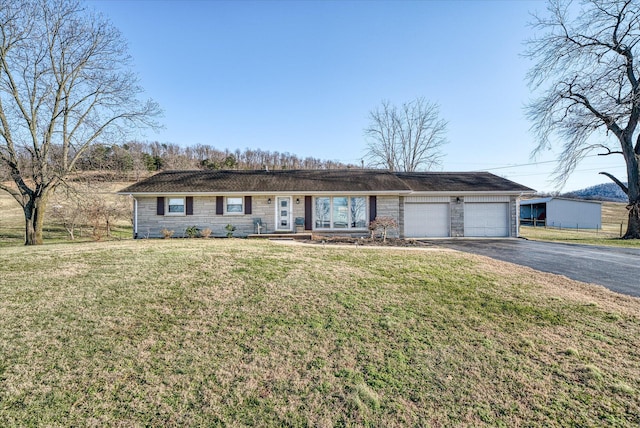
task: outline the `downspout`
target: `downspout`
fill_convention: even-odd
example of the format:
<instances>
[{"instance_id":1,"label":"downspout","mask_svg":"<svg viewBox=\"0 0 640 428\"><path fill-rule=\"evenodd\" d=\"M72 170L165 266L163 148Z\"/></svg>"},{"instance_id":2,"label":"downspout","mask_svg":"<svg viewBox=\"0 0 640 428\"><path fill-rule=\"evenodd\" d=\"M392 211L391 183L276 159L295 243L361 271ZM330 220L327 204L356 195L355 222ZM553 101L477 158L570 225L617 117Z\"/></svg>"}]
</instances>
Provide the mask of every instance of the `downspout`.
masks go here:
<instances>
[{"instance_id":1,"label":"downspout","mask_svg":"<svg viewBox=\"0 0 640 428\"><path fill-rule=\"evenodd\" d=\"M520 212L521 208L520 206L520 202L524 193L525 192L521 192L518 196L515 201L516 230L515 238L520 238L520 218L521 214Z\"/></svg>"},{"instance_id":2,"label":"downspout","mask_svg":"<svg viewBox=\"0 0 640 428\"><path fill-rule=\"evenodd\" d=\"M134 202L133 223L133 238L136 239L138 238L138 202L136 198L134 196L133 200Z\"/></svg>"}]
</instances>

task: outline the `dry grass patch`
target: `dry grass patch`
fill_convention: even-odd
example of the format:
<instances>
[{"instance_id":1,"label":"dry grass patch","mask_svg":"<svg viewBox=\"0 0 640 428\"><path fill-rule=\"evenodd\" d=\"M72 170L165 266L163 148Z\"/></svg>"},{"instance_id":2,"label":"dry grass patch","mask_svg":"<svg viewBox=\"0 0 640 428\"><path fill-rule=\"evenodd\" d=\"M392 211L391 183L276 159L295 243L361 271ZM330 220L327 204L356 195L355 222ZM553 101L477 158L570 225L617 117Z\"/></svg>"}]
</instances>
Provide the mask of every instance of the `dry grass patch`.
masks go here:
<instances>
[{"instance_id":1,"label":"dry grass patch","mask_svg":"<svg viewBox=\"0 0 640 428\"><path fill-rule=\"evenodd\" d=\"M188 425L331 426L520 426L637 426L640 422L640 302L636 299L616 295L603 289L481 257L449 252L283 245L234 239L230 240L162 240L50 246L35 248L0 248L0 317L0 425L79 425L162 426ZM66 265L73 274L59 275Z\"/></svg>"},{"instance_id":2,"label":"dry grass patch","mask_svg":"<svg viewBox=\"0 0 640 428\"><path fill-rule=\"evenodd\" d=\"M0 246L11 244L15 244L24 242L24 214L19 204L8 193L0 191L0 209L2 213L0 217Z\"/></svg>"},{"instance_id":3,"label":"dry grass patch","mask_svg":"<svg viewBox=\"0 0 640 428\"><path fill-rule=\"evenodd\" d=\"M2 213L0 217L0 247L16 246L24 244L25 223L23 210L11 195L5 192L0 192L0 209ZM91 203L90 198L98 195L109 203L113 203L117 200L123 201L124 196L114 194L131 183L119 182L103 183L72 183L78 193L86 199L85 207ZM52 243L68 241L69 237L67 232L60 222L51 216L51 212L46 212L43 236L45 243ZM113 239L131 238L132 234L132 228L130 219L119 219L114 222L112 218L111 231ZM77 241L83 241L96 240L98 236L92 236L92 226L88 224L79 225L75 232ZM61 187L56 193L59 197L52 196L49 202L49 209L58 200L64 200L65 190ZM107 236L100 236L101 239L107 239Z\"/></svg>"}]
</instances>

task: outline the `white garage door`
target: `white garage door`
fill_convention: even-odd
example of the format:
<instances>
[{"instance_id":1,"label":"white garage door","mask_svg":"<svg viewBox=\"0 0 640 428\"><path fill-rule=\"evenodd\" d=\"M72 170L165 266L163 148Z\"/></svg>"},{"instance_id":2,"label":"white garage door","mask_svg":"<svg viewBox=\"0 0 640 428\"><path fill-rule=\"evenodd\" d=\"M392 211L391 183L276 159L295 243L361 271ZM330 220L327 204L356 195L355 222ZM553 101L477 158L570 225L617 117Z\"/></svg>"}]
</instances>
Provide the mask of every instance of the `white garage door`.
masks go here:
<instances>
[{"instance_id":1,"label":"white garage door","mask_svg":"<svg viewBox=\"0 0 640 428\"><path fill-rule=\"evenodd\" d=\"M468 237L505 237L509 236L509 203L465 203L464 208L464 235Z\"/></svg>"},{"instance_id":2,"label":"white garage door","mask_svg":"<svg viewBox=\"0 0 640 428\"><path fill-rule=\"evenodd\" d=\"M405 236L414 238L429 237L445 237L449 236L450 219L449 212L449 203L407 203L405 206Z\"/></svg>"}]
</instances>

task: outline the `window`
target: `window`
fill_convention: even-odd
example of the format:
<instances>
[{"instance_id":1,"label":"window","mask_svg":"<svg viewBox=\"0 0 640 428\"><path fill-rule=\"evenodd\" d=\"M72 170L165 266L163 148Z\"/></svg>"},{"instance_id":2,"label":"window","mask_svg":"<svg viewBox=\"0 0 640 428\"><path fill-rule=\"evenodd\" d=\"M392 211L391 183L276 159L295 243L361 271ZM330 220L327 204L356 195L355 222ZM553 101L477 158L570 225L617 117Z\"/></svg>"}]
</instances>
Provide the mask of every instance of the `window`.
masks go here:
<instances>
[{"instance_id":1,"label":"window","mask_svg":"<svg viewBox=\"0 0 640 428\"><path fill-rule=\"evenodd\" d=\"M178 214L184 214L185 212L185 199L183 198L169 198L168 203L168 213L177 215Z\"/></svg>"},{"instance_id":2,"label":"window","mask_svg":"<svg viewBox=\"0 0 640 428\"><path fill-rule=\"evenodd\" d=\"M366 197L341 197L319 197L315 198L315 229L362 229L367 227L366 214Z\"/></svg>"},{"instance_id":3,"label":"window","mask_svg":"<svg viewBox=\"0 0 640 428\"><path fill-rule=\"evenodd\" d=\"M316 217L315 226L317 228L331 228L330 215L330 198L326 197L318 197L315 201L315 219Z\"/></svg>"},{"instance_id":4,"label":"window","mask_svg":"<svg viewBox=\"0 0 640 428\"><path fill-rule=\"evenodd\" d=\"M227 197L226 200L226 213L231 214L243 214L244 210L243 209L243 198L241 197Z\"/></svg>"},{"instance_id":5,"label":"window","mask_svg":"<svg viewBox=\"0 0 640 428\"><path fill-rule=\"evenodd\" d=\"M333 218L332 220L334 228L347 228L349 215L348 214L348 197L334 197L332 203L333 201Z\"/></svg>"},{"instance_id":6,"label":"window","mask_svg":"<svg viewBox=\"0 0 640 428\"><path fill-rule=\"evenodd\" d=\"M367 228L366 213L366 201L364 197L352 197L350 200L350 211L351 217L350 219L352 228Z\"/></svg>"}]
</instances>

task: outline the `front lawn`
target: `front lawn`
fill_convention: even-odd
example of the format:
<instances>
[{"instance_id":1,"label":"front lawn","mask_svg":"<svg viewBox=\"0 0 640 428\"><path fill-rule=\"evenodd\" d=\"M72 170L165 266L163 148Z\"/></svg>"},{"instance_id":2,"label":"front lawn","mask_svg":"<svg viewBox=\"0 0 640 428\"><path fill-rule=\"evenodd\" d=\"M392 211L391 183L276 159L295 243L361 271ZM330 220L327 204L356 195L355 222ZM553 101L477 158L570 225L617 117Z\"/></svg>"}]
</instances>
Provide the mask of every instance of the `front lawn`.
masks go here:
<instances>
[{"instance_id":1,"label":"front lawn","mask_svg":"<svg viewBox=\"0 0 640 428\"><path fill-rule=\"evenodd\" d=\"M448 251L276 244L272 242L234 239L173 239L0 248L0 426L362 426L638 426L640 422L640 300L611 293L601 288L485 258Z\"/></svg>"}]
</instances>

